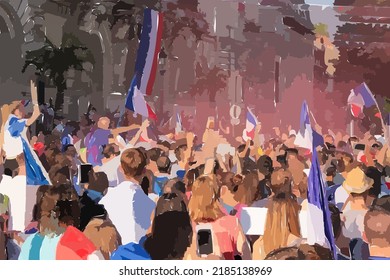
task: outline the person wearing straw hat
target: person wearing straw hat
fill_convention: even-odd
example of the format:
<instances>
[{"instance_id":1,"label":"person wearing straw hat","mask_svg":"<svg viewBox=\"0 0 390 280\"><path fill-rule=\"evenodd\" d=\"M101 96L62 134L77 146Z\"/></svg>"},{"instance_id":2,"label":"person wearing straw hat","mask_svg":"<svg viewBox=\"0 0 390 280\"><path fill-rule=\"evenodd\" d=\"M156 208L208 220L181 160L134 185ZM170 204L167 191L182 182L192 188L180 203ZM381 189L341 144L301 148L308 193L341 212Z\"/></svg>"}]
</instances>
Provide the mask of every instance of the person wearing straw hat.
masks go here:
<instances>
[{"instance_id":1,"label":"person wearing straw hat","mask_svg":"<svg viewBox=\"0 0 390 280\"><path fill-rule=\"evenodd\" d=\"M350 244L351 257L361 260L363 255L368 255L368 246L362 242L364 227L364 217L368 210L368 194L373 185L374 181L366 175L360 167L356 167L348 173L342 186L349 195L342 209L342 213L341 217L343 222L342 230L343 235L350 240ZM354 246L359 243L359 247ZM363 253L365 249L366 253Z\"/></svg>"}]
</instances>

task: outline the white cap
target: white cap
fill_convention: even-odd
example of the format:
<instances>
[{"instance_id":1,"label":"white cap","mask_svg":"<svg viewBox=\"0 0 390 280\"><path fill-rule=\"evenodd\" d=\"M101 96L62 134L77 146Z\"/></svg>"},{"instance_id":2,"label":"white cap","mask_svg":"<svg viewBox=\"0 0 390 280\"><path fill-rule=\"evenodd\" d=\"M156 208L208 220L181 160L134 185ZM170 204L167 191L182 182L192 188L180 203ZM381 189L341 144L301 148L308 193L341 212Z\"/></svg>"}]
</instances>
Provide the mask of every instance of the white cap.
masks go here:
<instances>
[{"instance_id":1,"label":"white cap","mask_svg":"<svg viewBox=\"0 0 390 280\"><path fill-rule=\"evenodd\" d=\"M296 131L294 130L290 130L289 135L289 136L296 135L297 135Z\"/></svg>"}]
</instances>

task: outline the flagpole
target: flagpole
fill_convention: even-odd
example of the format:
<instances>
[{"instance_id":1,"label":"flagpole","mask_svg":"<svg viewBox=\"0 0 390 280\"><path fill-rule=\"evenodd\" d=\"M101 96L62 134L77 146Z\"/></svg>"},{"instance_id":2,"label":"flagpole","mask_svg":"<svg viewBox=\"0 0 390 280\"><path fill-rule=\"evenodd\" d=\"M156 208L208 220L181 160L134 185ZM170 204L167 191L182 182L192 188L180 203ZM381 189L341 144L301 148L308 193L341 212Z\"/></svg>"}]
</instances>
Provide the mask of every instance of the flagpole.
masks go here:
<instances>
[{"instance_id":1,"label":"flagpole","mask_svg":"<svg viewBox=\"0 0 390 280\"><path fill-rule=\"evenodd\" d=\"M352 117L350 124L350 137L353 137L354 135L354 120Z\"/></svg>"}]
</instances>

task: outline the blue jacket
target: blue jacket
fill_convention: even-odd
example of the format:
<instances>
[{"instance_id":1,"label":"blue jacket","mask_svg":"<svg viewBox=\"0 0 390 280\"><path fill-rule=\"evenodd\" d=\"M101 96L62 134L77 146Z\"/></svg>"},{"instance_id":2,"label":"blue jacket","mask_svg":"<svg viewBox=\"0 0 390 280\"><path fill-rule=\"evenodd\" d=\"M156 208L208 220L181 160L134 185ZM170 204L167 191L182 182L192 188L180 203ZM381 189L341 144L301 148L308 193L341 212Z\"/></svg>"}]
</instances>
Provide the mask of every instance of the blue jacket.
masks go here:
<instances>
[{"instance_id":1,"label":"blue jacket","mask_svg":"<svg viewBox=\"0 0 390 280\"><path fill-rule=\"evenodd\" d=\"M139 244L133 243L129 243L125 245L119 246L117 250L113 252L110 259L113 260L151 260L151 258L147 251L144 249L143 245L146 239L146 235L140 240Z\"/></svg>"}]
</instances>

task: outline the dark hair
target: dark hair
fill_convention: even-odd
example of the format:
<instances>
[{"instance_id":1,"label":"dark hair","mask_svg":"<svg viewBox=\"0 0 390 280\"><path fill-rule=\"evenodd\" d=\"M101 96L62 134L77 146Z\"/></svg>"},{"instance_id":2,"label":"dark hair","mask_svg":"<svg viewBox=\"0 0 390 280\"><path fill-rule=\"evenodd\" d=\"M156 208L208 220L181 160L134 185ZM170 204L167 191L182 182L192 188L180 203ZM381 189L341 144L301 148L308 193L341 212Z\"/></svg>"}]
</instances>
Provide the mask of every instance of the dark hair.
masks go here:
<instances>
[{"instance_id":1,"label":"dark hair","mask_svg":"<svg viewBox=\"0 0 390 280\"><path fill-rule=\"evenodd\" d=\"M149 178L146 176L144 176L141 181L140 185L144 193L147 195L149 194L150 182Z\"/></svg>"},{"instance_id":2,"label":"dark hair","mask_svg":"<svg viewBox=\"0 0 390 280\"><path fill-rule=\"evenodd\" d=\"M77 228L80 226L80 219L81 209L78 200L58 200L56 206L57 206L58 216L59 221L67 225L68 226L73 226Z\"/></svg>"},{"instance_id":3,"label":"dark hair","mask_svg":"<svg viewBox=\"0 0 390 280\"><path fill-rule=\"evenodd\" d=\"M95 173L92 169L88 174L89 180L89 184L88 189L93 190L99 192L103 194L108 188L109 187L109 183L107 175L103 172L97 172Z\"/></svg>"},{"instance_id":4,"label":"dark hair","mask_svg":"<svg viewBox=\"0 0 390 280\"><path fill-rule=\"evenodd\" d=\"M273 162L271 158L265 154L258 159L257 164L256 163L259 172L266 176L266 177L271 175L271 174L274 170L273 166Z\"/></svg>"},{"instance_id":5,"label":"dark hair","mask_svg":"<svg viewBox=\"0 0 390 280\"><path fill-rule=\"evenodd\" d=\"M157 160L156 162L159 172L164 173L169 173L170 165L171 167L171 162L169 158L165 156L160 156Z\"/></svg>"},{"instance_id":6,"label":"dark hair","mask_svg":"<svg viewBox=\"0 0 390 280\"><path fill-rule=\"evenodd\" d=\"M113 155L117 156L121 154L120 153L119 151L117 152L115 151L115 147L117 147L117 145L113 143L111 144L105 145L103 148L103 149L102 153L105 158L109 158Z\"/></svg>"},{"instance_id":7,"label":"dark hair","mask_svg":"<svg viewBox=\"0 0 390 280\"><path fill-rule=\"evenodd\" d=\"M368 177L374 180L373 187L369 189L369 195L371 195L377 197L381 192L381 186L382 184L381 179L382 175L380 171L377 168L373 167L368 167L365 173L367 177Z\"/></svg>"},{"instance_id":8,"label":"dark hair","mask_svg":"<svg viewBox=\"0 0 390 280\"><path fill-rule=\"evenodd\" d=\"M144 247L153 260L182 259L187 249L191 245L192 235L192 227L189 215L185 204L182 198L175 193L171 193L167 194L163 194L157 202L156 213L155 217L153 221L152 232L147 238L144 244Z\"/></svg>"},{"instance_id":9,"label":"dark hair","mask_svg":"<svg viewBox=\"0 0 390 280\"><path fill-rule=\"evenodd\" d=\"M179 160L182 160L180 155L180 151L183 149L186 149L187 148L187 144L183 144L181 145L176 148L174 152L177 159L177 160L181 161Z\"/></svg>"},{"instance_id":10,"label":"dark hair","mask_svg":"<svg viewBox=\"0 0 390 280\"><path fill-rule=\"evenodd\" d=\"M64 152L66 152L70 147L74 147L74 145L72 144L67 144L69 145L65 145L64 148Z\"/></svg>"},{"instance_id":11,"label":"dark hair","mask_svg":"<svg viewBox=\"0 0 390 280\"><path fill-rule=\"evenodd\" d=\"M381 209L390 213L390 195L385 195L379 198L376 198L373 202L371 206L371 209Z\"/></svg>"},{"instance_id":12,"label":"dark hair","mask_svg":"<svg viewBox=\"0 0 390 280\"><path fill-rule=\"evenodd\" d=\"M333 204L329 204L329 210L331 214L332 225L334 237L336 238L340 235L341 231L341 220L340 215L341 213L339 209Z\"/></svg>"},{"instance_id":13,"label":"dark hair","mask_svg":"<svg viewBox=\"0 0 390 280\"><path fill-rule=\"evenodd\" d=\"M158 148L153 148L151 149L146 151L146 156L148 160L148 161L152 161L156 162L160 157L162 154L162 150Z\"/></svg>"},{"instance_id":14,"label":"dark hair","mask_svg":"<svg viewBox=\"0 0 390 280\"><path fill-rule=\"evenodd\" d=\"M171 144L167 141L163 141L159 140L158 142L157 140L157 145L159 145L163 146L168 149L171 149Z\"/></svg>"},{"instance_id":15,"label":"dark hair","mask_svg":"<svg viewBox=\"0 0 390 280\"><path fill-rule=\"evenodd\" d=\"M280 248L275 250L271 252L266 256L265 260L332 260L333 258L330 250L317 244L314 245L302 244L298 247L290 247Z\"/></svg>"}]
</instances>

